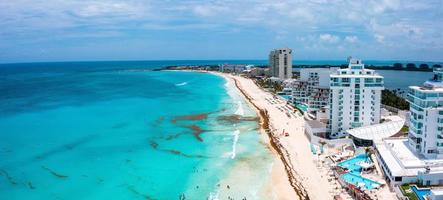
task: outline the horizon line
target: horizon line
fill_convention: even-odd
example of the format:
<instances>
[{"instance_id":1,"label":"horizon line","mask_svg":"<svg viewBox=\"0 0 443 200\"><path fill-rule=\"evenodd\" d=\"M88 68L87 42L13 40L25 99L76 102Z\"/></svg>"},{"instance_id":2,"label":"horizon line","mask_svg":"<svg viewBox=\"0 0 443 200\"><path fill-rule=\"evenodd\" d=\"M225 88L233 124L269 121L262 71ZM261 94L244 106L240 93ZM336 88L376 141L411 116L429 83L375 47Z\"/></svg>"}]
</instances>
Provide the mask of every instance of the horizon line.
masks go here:
<instances>
[{"instance_id":1,"label":"horizon line","mask_svg":"<svg viewBox=\"0 0 443 200\"><path fill-rule=\"evenodd\" d=\"M43 63L70 63L93 62L142 62L171 61L266 61L269 59L132 59L113 60L77 60L55 61L40 61L18 62L0 62L0 65L15 64L22 64ZM430 63L434 63L443 64L443 61L435 61L413 60L404 60L394 59L390 60L386 59L363 59L359 58L365 63L365 61L374 61L395 62L404 63L409 62L413 63L415 62ZM343 61L346 65L346 59L292 59L293 63L299 61L332 61L336 62L339 61Z\"/></svg>"}]
</instances>

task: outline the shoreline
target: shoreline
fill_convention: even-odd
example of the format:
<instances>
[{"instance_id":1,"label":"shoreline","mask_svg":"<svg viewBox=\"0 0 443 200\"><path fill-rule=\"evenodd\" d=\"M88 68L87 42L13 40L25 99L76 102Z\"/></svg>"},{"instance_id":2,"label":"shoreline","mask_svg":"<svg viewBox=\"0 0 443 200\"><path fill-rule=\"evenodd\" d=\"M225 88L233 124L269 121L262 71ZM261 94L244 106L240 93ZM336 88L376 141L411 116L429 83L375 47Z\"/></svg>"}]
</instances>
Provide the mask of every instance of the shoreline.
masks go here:
<instances>
[{"instance_id":1,"label":"shoreline","mask_svg":"<svg viewBox=\"0 0 443 200\"><path fill-rule=\"evenodd\" d=\"M293 191L282 193L285 198L280 197L280 199L294 199L296 196L299 199L333 199L333 194L335 187L319 169L316 162L317 157L312 154L309 141L304 134L304 119L302 116L294 117L288 117L285 113L280 111L277 107L282 106L286 106L286 102L275 104L268 103L267 99L273 99L275 96L265 91L253 82L252 79L242 77L218 72L207 72L228 79L234 80L236 87L256 111L261 123L261 132L267 135L269 145L275 154L277 159L282 167L284 172L280 176L287 175L285 176L287 187ZM286 137L279 134L284 131L290 135ZM275 180L272 180L270 184L274 184ZM293 194L288 197L287 194ZM279 193L282 191L278 190Z\"/></svg>"},{"instance_id":2,"label":"shoreline","mask_svg":"<svg viewBox=\"0 0 443 200\"><path fill-rule=\"evenodd\" d=\"M268 137L270 145L276 153L283 164L286 173L288 177L288 181L290 182L292 188L300 199L309 199L309 197L306 190L296 177L295 172L293 168L293 165L289 159L285 159L288 154L287 150L279 143L278 139L275 138L270 130L270 121L269 116L266 109L263 109L256 105L239 84L237 79L231 77L234 81L236 88L240 91L244 98L246 98L247 102L251 104L255 109L260 118L260 123L261 131L265 133ZM225 78L229 78L222 75L214 73Z\"/></svg>"},{"instance_id":3,"label":"shoreline","mask_svg":"<svg viewBox=\"0 0 443 200\"><path fill-rule=\"evenodd\" d=\"M278 100L274 99L275 95L265 91L261 88L251 79L239 76L212 71L186 70L167 70L170 71L184 71L202 73L209 73L223 78L228 81L233 81L236 88L255 111L260 118L260 131L265 139L266 144L275 156L274 160L274 164L268 189L277 193L278 199L312 199L316 200L333 199L333 193L338 189L319 168L318 163L318 157L312 154L310 146L310 142L304 133L304 120L303 116L295 116L291 117L279 108L287 106L285 101ZM290 135L284 136L279 133L288 132ZM272 103L268 100L273 99Z\"/></svg>"}]
</instances>

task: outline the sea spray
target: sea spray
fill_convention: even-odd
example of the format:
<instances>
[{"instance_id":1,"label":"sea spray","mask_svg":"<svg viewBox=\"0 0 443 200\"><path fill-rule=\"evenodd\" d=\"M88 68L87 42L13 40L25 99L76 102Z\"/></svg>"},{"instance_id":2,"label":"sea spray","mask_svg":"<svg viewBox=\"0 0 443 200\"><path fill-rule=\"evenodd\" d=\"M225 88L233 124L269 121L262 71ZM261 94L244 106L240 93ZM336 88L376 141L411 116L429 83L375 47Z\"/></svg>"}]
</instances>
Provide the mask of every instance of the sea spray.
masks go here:
<instances>
[{"instance_id":1,"label":"sea spray","mask_svg":"<svg viewBox=\"0 0 443 200\"><path fill-rule=\"evenodd\" d=\"M183 86L188 84L188 82L184 82L175 84L177 86Z\"/></svg>"},{"instance_id":2,"label":"sea spray","mask_svg":"<svg viewBox=\"0 0 443 200\"><path fill-rule=\"evenodd\" d=\"M244 111L241 101L238 101L238 107L235 113L235 114L240 116L244 116L245 112L244 114Z\"/></svg>"},{"instance_id":3,"label":"sea spray","mask_svg":"<svg viewBox=\"0 0 443 200\"><path fill-rule=\"evenodd\" d=\"M232 150L231 159L234 159L236 155L236 147L238 140L240 132L238 129L234 131L233 138Z\"/></svg>"},{"instance_id":4,"label":"sea spray","mask_svg":"<svg viewBox=\"0 0 443 200\"><path fill-rule=\"evenodd\" d=\"M215 192L210 192L209 197L206 199L211 200L219 200L219 190L218 190L214 193Z\"/></svg>"}]
</instances>

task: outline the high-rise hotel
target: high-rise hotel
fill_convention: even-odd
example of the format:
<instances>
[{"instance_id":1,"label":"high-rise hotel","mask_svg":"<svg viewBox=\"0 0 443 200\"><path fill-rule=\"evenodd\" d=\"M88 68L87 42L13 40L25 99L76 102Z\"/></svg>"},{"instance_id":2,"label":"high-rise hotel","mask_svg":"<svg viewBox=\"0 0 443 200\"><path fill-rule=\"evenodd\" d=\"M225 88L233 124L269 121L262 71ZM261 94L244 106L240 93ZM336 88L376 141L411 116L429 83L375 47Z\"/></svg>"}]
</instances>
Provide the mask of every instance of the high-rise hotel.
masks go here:
<instances>
[{"instance_id":1,"label":"high-rise hotel","mask_svg":"<svg viewBox=\"0 0 443 200\"><path fill-rule=\"evenodd\" d=\"M276 77L282 79L288 79L292 78L292 50L288 48L282 48L280 49L275 49L270 52L269 57L269 64L271 75L272 77Z\"/></svg>"},{"instance_id":2,"label":"high-rise hotel","mask_svg":"<svg viewBox=\"0 0 443 200\"><path fill-rule=\"evenodd\" d=\"M330 93L329 106L330 110L329 114L329 118L327 126L330 138L338 138L346 136L346 130L369 125L378 124L380 121L380 112L381 92L384 88L384 83L383 76L378 75L374 70L366 69L361 61L357 59L350 59L349 62L348 68L340 69L336 72L330 75Z\"/></svg>"},{"instance_id":3,"label":"high-rise hotel","mask_svg":"<svg viewBox=\"0 0 443 200\"><path fill-rule=\"evenodd\" d=\"M410 124L408 138L408 142L411 148L427 158L443 158L443 68L436 68L434 71L434 77L430 80L426 81L422 86L409 86L408 99L410 103Z\"/></svg>"}]
</instances>

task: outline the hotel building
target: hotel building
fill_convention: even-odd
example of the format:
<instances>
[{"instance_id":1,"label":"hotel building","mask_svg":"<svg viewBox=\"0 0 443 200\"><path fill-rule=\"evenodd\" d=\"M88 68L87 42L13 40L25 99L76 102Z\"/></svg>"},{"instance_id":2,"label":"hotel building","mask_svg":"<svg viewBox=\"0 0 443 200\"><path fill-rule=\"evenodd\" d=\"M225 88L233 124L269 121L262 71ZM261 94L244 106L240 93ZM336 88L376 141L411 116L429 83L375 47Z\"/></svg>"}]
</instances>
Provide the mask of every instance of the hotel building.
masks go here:
<instances>
[{"instance_id":1,"label":"hotel building","mask_svg":"<svg viewBox=\"0 0 443 200\"><path fill-rule=\"evenodd\" d=\"M443 80L443 70L440 68L434 70L434 78L425 82L423 86L409 86L408 99L410 105L410 124L408 138L408 142L411 148L420 154L427 158L443 158Z\"/></svg>"},{"instance_id":2,"label":"hotel building","mask_svg":"<svg viewBox=\"0 0 443 200\"><path fill-rule=\"evenodd\" d=\"M377 74L374 70L366 69L361 61L357 59L350 59L348 68L340 69L335 73L330 75L330 81L329 118L327 126L330 138L339 138L347 135L347 130L355 128L377 124L380 122L380 112L381 92L384 88L384 82L383 77Z\"/></svg>"},{"instance_id":3,"label":"hotel building","mask_svg":"<svg viewBox=\"0 0 443 200\"><path fill-rule=\"evenodd\" d=\"M269 55L269 65L272 77L276 77L282 79L291 79L292 77L292 50L288 48L283 48L279 49L276 49L271 51Z\"/></svg>"},{"instance_id":4,"label":"hotel building","mask_svg":"<svg viewBox=\"0 0 443 200\"><path fill-rule=\"evenodd\" d=\"M418 183L424 185L443 185L443 69L434 69L434 76L431 80L427 81L421 86L409 86L408 99L410 103L409 133L407 138L389 138L375 143L375 147L380 165L385 175L391 186L400 185L406 183Z\"/></svg>"},{"instance_id":5,"label":"hotel building","mask_svg":"<svg viewBox=\"0 0 443 200\"><path fill-rule=\"evenodd\" d=\"M300 71L300 78L292 83L292 98L294 104L306 104L308 107L308 111L315 111L320 109L328 105L329 101L329 77L331 73L335 73L339 68L301 68Z\"/></svg>"}]
</instances>

